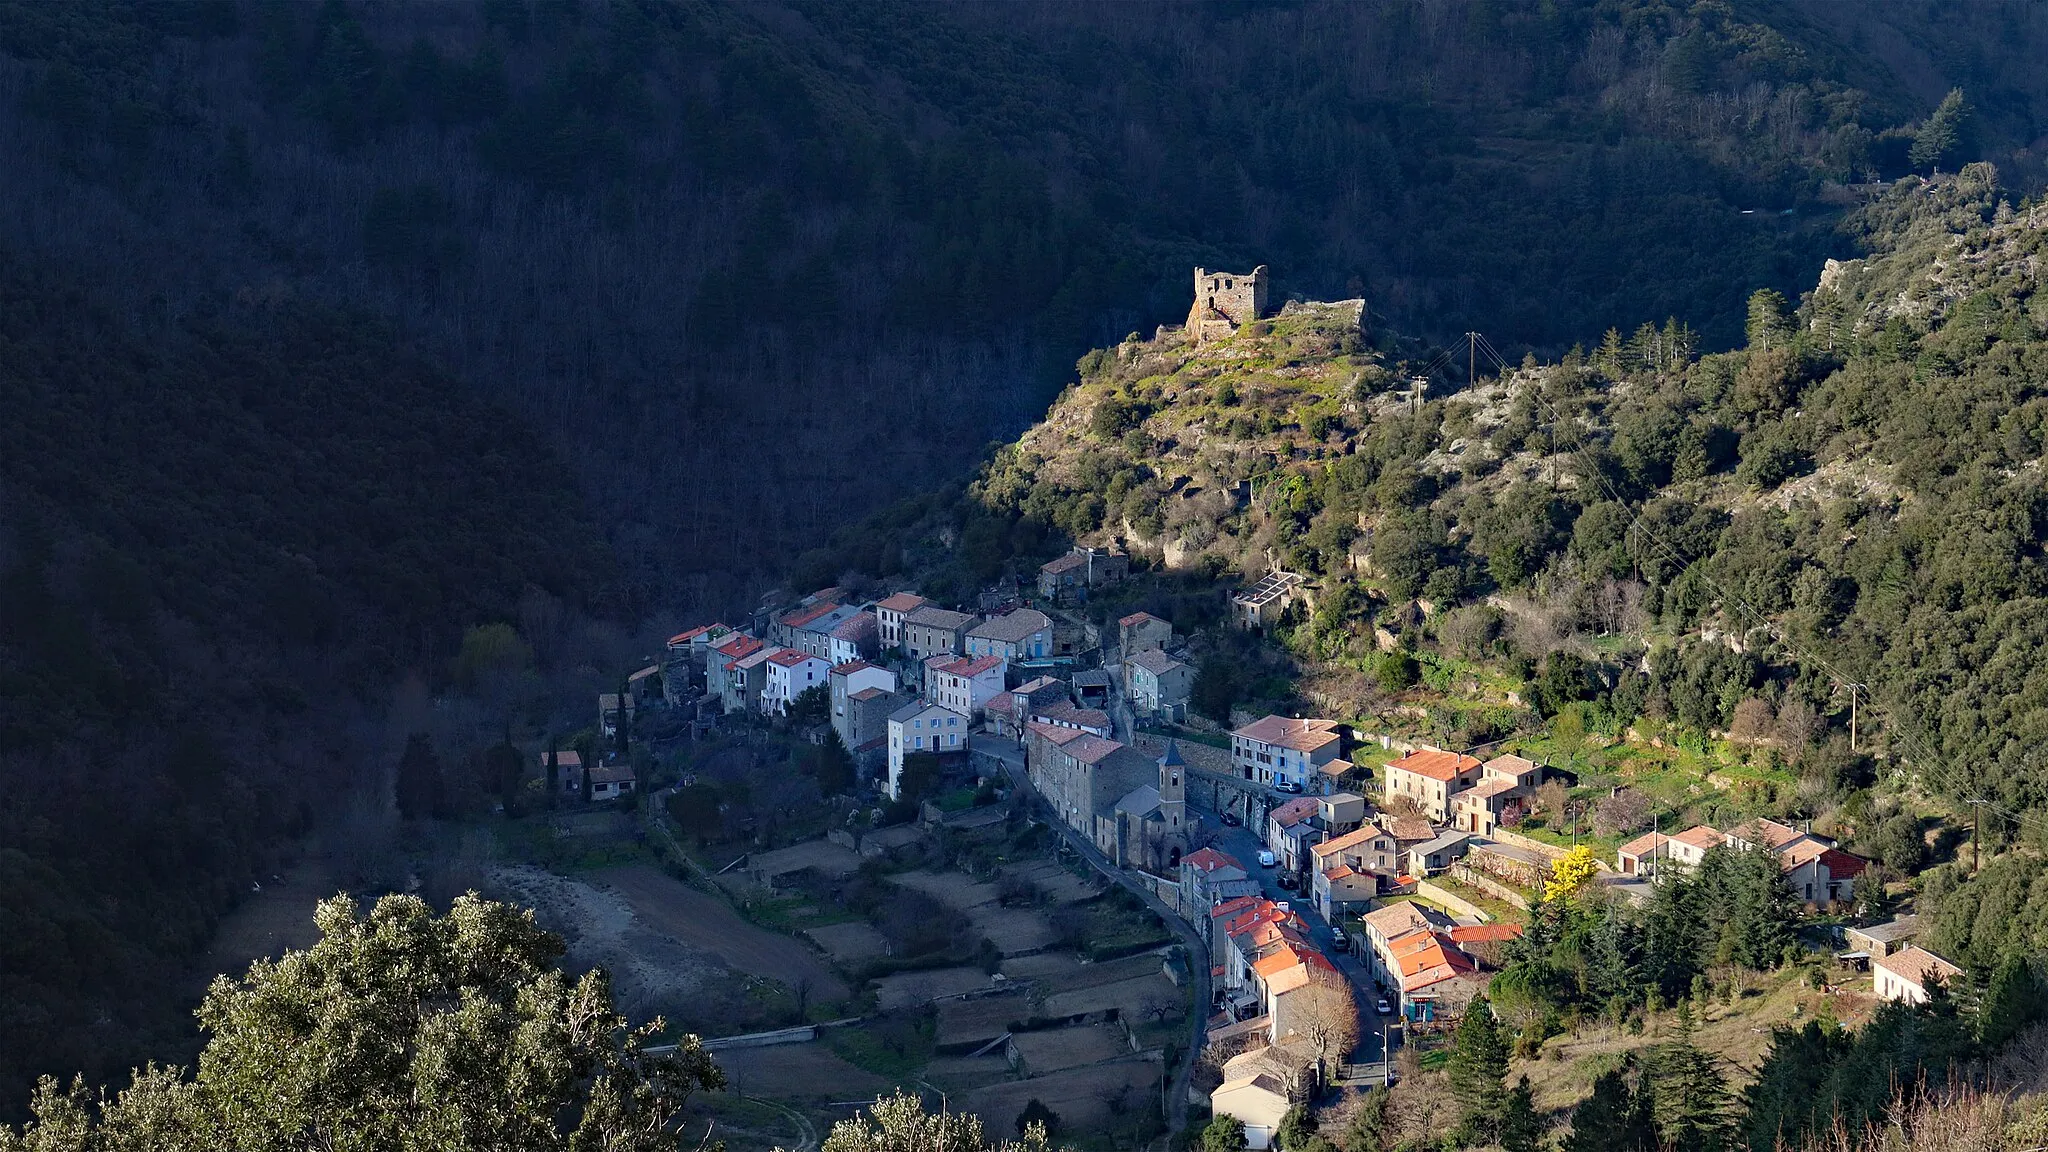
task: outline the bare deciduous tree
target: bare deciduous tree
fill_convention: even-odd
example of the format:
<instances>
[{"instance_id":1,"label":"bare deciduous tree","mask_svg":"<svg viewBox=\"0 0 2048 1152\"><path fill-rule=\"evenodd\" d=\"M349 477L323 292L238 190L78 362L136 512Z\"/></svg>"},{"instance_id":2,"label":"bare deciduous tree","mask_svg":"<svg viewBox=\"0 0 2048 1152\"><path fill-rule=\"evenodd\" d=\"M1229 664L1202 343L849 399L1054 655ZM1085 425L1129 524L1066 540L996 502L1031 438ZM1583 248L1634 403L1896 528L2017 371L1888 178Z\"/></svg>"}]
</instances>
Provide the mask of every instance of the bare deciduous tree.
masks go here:
<instances>
[{"instance_id":1,"label":"bare deciduous tree","mask_svg":"<svg viewBox=\"0 0 2048 1152\"><path fill-rule=\"evenodd\" d=\"M1639 790L1623 789L1597 802L1593 815L1593 825L1596 832L1603 836L1615 836L1644 826L1649 818L1651 805L1647 796Z\"/></svg>"}]
</instances>

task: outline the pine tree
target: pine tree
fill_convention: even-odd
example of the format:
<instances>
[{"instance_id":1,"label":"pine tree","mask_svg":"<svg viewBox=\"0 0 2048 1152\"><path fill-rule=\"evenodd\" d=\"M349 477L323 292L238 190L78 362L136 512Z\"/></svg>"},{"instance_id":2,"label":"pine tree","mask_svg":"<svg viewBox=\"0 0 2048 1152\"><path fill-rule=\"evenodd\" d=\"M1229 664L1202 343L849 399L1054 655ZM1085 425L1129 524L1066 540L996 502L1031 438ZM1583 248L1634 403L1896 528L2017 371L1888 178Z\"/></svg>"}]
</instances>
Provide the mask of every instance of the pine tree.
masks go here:
<instances>
[{"instance_id":1,"label":"pine tree","mask_svg":"<svg viewBox=\"0 0 2048 1152\"><path fill-rule=\"evenodd\" d=\"M1572 1130L1562 1143L1562 1152L1649 1152L1656 1147L1655 1132L1650 1115L1648 1092L1633 1092L1622 1070L1611 1070L1596 1078L1591 1093L1572 1113Z\"/></svg>"},{"instance_id":2,"label":"pine tree","mask_svg":"<svg viewBox=\"0 0 2048 1152\"><path fill-rule=\"evenodd\" d=\"M1317 1132L1318 1125L1314 1115L1305 1104L1295 1104L1286 1111L1275 1135L1282 1152L1301 1152Z\"/></svg>"},{"instance_id":3,"label":"pine tree","mask_svg":"<svg viewBox=\"0 0 2048 1152\"><path fill-rule=\"evenodd\" d=\"M1938 170L1943 163L1951 159L1961 145L1963 128L1971 110L1960 89L1952 89L1916 132L1909 153L1909 159L1915 168Z\"/></svg>"},{"instance_id":4,"label":"pine tree","mask_svg":"<svg viewBox=\"0 0 2048 1152\"><path fill-rule=\"evenodd\" d=\"M1715 1057L1693 1044L1689 1021L1682 1020L1679 1038L1654 1050L1648 1069L1652 1116L1663 1147L1670 1152L1718 1152L1727 1142L1730 1098L1727 1083Z\"/></svg>"},{"instance_id":5,"label":"pine tree","mask_svg":"<svg viewBox=\"0 0 2048 1152\"><path fill-rule=\"evenodd\" d=\"M1775 289L1759 289L1750 296L1748 302L1747 336L1749 348L1754 351L1762 351L1781 346L1790 339L1791 329L1786 298Z\"/></svg>"},{"instance_id":6,"label":"pine tree","mask_svg":"<svg viewBox=\"0 0 2048 1152\"><path fill-rule=\"evenodd\" d=\"M1359 1101L1346 1126L1343 1139L1343 1152L1382 1152L1391 1096L1389 1089L1382 1085L1372 1088Z\"/></svg>"},{"instance_id":7,"label":"pine tree","mask_svg":"<svg viewBox=\"0 0 2048 1152\"><path fill-rule=\"evenodd\" d=\"M1496 1138L1504 1112L1506 1092L1503 1081L1508 1065L1508 1047L1489 1004L1484 999L1473 1001L1457 1031L1454 1050L1446 1066L1451 1090L1459 1104L1461 1128L1477 1143L1492 1143Z\"/></svg>"},{"instance_id":8,"label":"pine tree","mask_svg":"<svg viewBox=\"0 0 2048 1152\"><path fill-rule=\"evenodd\" d=\"M2017 953L2009 954L1994 973L1978 1005L1976 1025L1979 1041L1988 1049L1996 1049L2048 1013L2048 991L2025 957Z\"/></svg>"},{"instance_id":9,"label":"pine tree","mask_svg":"<svg viewBox=\"0 0 2048 1152\"><path fill-rule=\"evenodd\" d=\"M1535 1111L1531 1086L1527 1076L1522 1076L1513 1090L1507 1094L1499 1127L1498 1142L1504 1152L1535 1152L1542 1134L1542 1120Z\"/></svg>"}]
</instances>

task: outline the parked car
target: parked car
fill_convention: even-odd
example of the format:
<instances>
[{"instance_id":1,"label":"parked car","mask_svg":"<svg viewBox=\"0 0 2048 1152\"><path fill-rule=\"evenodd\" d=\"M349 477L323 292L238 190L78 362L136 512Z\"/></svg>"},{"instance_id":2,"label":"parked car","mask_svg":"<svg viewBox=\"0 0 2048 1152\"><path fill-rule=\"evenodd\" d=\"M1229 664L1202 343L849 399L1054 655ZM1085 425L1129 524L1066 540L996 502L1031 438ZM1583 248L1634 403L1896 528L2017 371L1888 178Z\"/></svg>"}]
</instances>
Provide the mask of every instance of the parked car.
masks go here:
<instances>
[{"instance_id":1,"label":"parked car","mask_svg":"<svg viewBox=\"0 0 2048 1152\"><path fill-rule=\"evenodd\" d=\"M1393 1009L1388 999L1381 997L1376 1003L1376 1013L1382 1016L1392 1015Z\"/></svg>"},{"instance_id":2,"label":"parked car","mask_svg":"<svg viewBox=\"0 0 2048 1152\"><path fill-rule=\"evenodd\" d=\"M1343 929L1339 928L1333 928L1332 933L1335 946L1341 951L1348 950L1349 944L1349 938Z\"/></svg>"},{"instance_id":3,"label":"parked car","mask_svg":"<svg viewBox=\"0 0 2048 1152\"><path fill-rule=\"evenodd\" d=\"M1261 868L1273 868L1277 866L1278 860L1276 854L1270 850L1261 850L1258 854L1258 862Z\"/></svg>"},{"instance_id":4,"label":"parked car","mask_svg":"<svg viewBox=\"0 0 2048 1152\"><path fill-rule=\"evenodd\" d=\"M1229 827L1241 827L1243 824L1243 819L1235 814L1227 811L1220 814L1220 821L1222 825Z\"/></svg>"},{"instance_id":5,"label":"parked car","mask_svg":"<svg viewBox=\"0 0 2048 1152\"><path fill-rule=\"evenodd\" d=\"M1294 874L1290 873L1283 873L1278 878L1278 884L1280 888L1291 891L1296 890L1298 886L1298 881Z\"/></svg>"},{"instance_id":6,"label":"parked car","mask_svg":"<svg viewBox=\"0 0 2048 1152\"><path fill-rule=\"evenodd\" d=\"M1276 791L1292 794L1299 794L1304 790L1300 782L1282 779L1275 782L1273 786Z\"/></svg>"}]
</instances>

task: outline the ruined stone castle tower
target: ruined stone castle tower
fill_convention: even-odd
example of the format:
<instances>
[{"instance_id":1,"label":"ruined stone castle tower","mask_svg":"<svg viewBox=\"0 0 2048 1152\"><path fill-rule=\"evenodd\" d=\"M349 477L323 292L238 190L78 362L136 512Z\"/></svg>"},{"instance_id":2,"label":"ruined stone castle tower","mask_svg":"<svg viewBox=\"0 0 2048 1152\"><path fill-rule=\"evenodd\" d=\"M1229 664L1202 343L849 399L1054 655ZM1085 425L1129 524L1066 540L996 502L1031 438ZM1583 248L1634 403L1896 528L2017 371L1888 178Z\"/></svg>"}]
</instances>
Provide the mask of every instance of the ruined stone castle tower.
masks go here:
<instances>
[{"instance_id":1,"label":"ruined stone castle tower","mask_svg":"<svg viewBox=\"0 0 2048 1152\"><path fill-rule=\"evenodd\" d=\"M1268 294L1267 266L1261 265L1247 275L1212 271L1197 267L1194 271L1195 299L1186 325L1188 334L1198 342L1231 335L1243 325L1257 319L1266 311Z\"/></svg>"}]
</instances>

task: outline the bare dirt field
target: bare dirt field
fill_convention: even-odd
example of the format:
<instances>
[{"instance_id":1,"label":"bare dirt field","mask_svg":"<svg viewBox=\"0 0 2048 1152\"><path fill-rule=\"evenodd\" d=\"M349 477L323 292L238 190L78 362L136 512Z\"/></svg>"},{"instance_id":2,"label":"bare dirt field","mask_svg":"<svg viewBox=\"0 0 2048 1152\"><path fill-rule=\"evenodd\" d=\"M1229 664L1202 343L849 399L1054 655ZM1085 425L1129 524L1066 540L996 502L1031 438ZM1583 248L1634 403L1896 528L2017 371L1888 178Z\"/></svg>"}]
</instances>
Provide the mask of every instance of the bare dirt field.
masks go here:
<instances>
[{"instance_id":1,"label":"bare dirt field","mask_svg":"<svg viewBox=\"0 0 2048 1152\"><path fill-rule=\"evenodd\" d=\"M644 1018L715 987L733 988L735 982L722 960L707 949L693 947L642 921L620 893L606 890L532 866L502 866L491 873L492 885L517 902L534 909L539 924L566 937L572 966L604 965L612 976L615 1001L630 1018ZM715 1015L689 1024L715 1030L722 1020Z\"/></svg>"},{"instance_id":2,"label":"bare dirt field","mask_svg":"<svg viewBox=\"0 0 2048 1152\"><path fill-rule=\"evenodd\" d=\"M1107 984L1061 992L1045 997L1043 1014L1048 1017L1067 1017L1116 1009L1121 1017L1135 1024L1179 1003L1180 991L1162 975L1156 973Z\"/></svg>"},{"instance_id":3,"label":"bare dirt field","mask_svg":"<svg viewBox=\"0 0 2048 1152\"><path fill-rule=\"evenodd\" d=\"M1014 980L1042 981L1051 986L1064 987L1082 970L1103 966L1086 964L1077 954L1064 952L1045 952L1006 959L1003 964L1003 972Z\"/></svg>"},{"instance_id":4,"label":"bare dirt field","mask_svg":"<svg viewBox=\"0 0 2048 1152\"><path fill-rule=\"evenodd\" d=\"M915 871L900 874L890 878L898 886L926 895L955 910L967 912L982 904L992 904L998 899L996 885L976 881L965 873L951 872L937 873L926 871Z\"/></svg>"},{"instance_id":5,"label":"bare dirt field","mask_svg":"<svg viewBox=\"0 0 2048 1152\"><path fill-rule=\"evenodd\" d=\"M1131 1055L1131 1049L1121 1028L1110 1025L1087 1025L1053 1030L1021 1033L1011 1039L1022 1060L1022 1070L1028 1075L1039 1076Z\"/></svg>"},{"instance_id":6,"label":"bare dirt field","mask_svg":"<svg viewBox=\"0 0 2048 1152\"><path fill-rule=\"evenodd\" d=\"M922 1078L933 1085L950 1092L975 1089L1013 1078L1012 1071L1005 1057L998 1052L982 1056L965 1056L943 1057L933 1060L927 1067Z\"/></svg>"},{"instance_id":7,"label":"bare dirt field","mask_svg":"<svg viewBox=\"0 0 2048 1152\"><path fill-rule=\"evenodd\" d=\"M732 1049L719 1052L715 1058L728 1077L729 1091L752 1095L769 1095L784 1099L822 1101L869 1098L890 1088L890 1080L843 1060L822 1042Z\"/></svg>"},{"instance_id":8,"label":"bare dirt field","mask_svg":"<svg viewBox=\"0 0 2048 1152\"><path fill-rule=\"evenodd\" d=\"M895 973L875 979L880 1010L891 1011L925 1003L940 997L952 996L991 986L990 976L977 967L955 967Z\"/></svg>"},{"instance_id":9,"label":"bare dirt field","mask_svg":"<svg viewBox=\"0 0 2048 1152\"><path fill-rule=\"evenodd\" d=\"M856 921L804 929L804 934L829 955L835 963L842 965L856 964L888 955L889 941L867 922Z\"/></svg>"},{"instance_id":10,"label":"bare dirt field","mask_svg":"<svg viewBox=\"0 0 2048 1152\"><path fill-rule=\"evenodd\" d=\"M1042 950L1056 942L1058 936L1044 911L1026 908L1007 908L992 904L976 906L968 914L974 929L991 940L1006 958Z\"/></svg>"},{"instance_id":11,"label":"bare dirt field","mask_svg":"<svg viewBox=\"0 0 2048 1152\"><path fill-rule=\"evenodd\" d=\"M975 1000L950 1002L940 1005L935 1038L940 1048L954 1048L978 1045L994 1039L1007 1030L1010 1022L1024 1019L1031 1014L1029 1005L1022 996L1004 995Z\"/></svg>"},{"instance_id":12,"label":"bare dirt field","mask_svg":"<svg viewBox=\"0 0 2048 1152\"><path fill-rule=\"evenodd\" d=\"M1030 1099L1037 1098L1059 1115L1066 1131L1084 1132L1107 1127L1113 1120L1112 1104L1122 1101L1132 1108L1158 1109L1162 1067L1154 1060L1132 1057L1124 1060L1078 1068L1041 1077L997 1083L969 1094L965 1105L980 1116L991 1131L1006 1134L1015 1131L1016 1117Z\"/></svg>"},{"instance_id":13,"label":"bare dirt field","mask_svg":"<svg viewBox=\"0 0 2048 1152\"><path fill-rule=\"evenodd\" d=\"M592 878L623 897L635 915L649 925L690 947L710 952L738 971L771 979L791 987L807 979L816 999L826 1002L844 1001L851 992L827 964L796 939L757 926L743 919L725 902L644 864L595 872Z\"/></svg>"},{"instance_id":14,"label":"bare dirt field","mask_svg":"<svg viewBox=\"0 0 2048 1152\"><path fill-rule=\"evenodd\" d=\"M1034 885L1056 904L1067 904L1089 899L1100 892L1099 886L1050 861L1039 861L1029 864L1013 864L1002 869L1005 875L1022 879Z\"/></svg>"}]
</instances>

